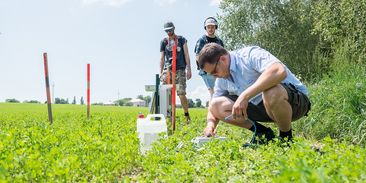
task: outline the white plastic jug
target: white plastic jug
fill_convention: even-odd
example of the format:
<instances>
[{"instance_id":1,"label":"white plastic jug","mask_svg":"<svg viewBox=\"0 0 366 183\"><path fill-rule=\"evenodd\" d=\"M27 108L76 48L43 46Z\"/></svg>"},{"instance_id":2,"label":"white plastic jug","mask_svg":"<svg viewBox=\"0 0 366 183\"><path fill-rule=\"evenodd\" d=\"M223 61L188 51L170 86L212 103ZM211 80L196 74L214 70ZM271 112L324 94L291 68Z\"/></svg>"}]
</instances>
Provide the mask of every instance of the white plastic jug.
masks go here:
<instances>
[{"instance_id":1,"label":"white plastic jug","mask_svg":"<svg viewBox=\"0 0 366 183\"><path fill-rule=\"evenodd\" d=\"M140 150L143 155L146 151L151 149L151 144L160 138L159 134L164 133L162 134L167 135L167 127L165 118L163 114L150 114L145 118L138 118L137 121L137 129L138 135L140 142Z\"/></svg>"}]
</instances>

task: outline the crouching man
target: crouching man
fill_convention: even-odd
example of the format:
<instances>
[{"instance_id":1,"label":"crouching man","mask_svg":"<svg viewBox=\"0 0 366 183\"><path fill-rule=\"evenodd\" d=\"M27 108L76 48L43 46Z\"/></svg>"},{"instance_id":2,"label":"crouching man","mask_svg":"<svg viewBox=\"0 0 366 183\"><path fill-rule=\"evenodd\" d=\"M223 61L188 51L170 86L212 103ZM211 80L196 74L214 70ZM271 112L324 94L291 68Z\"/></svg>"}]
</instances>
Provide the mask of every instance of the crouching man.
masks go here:
<instances>
[{"instance_id":1,"label":"crouching man","mask_svg":"<svg viewBox=\"0 0 366 183\"><path fill-rule=\"evenodd\" d=\"M208 137L214 135L217 125L220 120L240 127L246 128L253 132L256 130L256 136L263 140L259 141L254 140L252 143L261 143L271 140L275 137L273 130L257 122L273 122L279 127L279 137L282 139L292 140L291 122L296 120L306 115L310 109L311 104L308 98L308 91L305 85L299 81L291 71L277 58L267 51L257 46L245 47L230 53L221 46L215 43L209 43L204 46L199 55L198 61L200 68L217 78L214 90L214 94L208 110L207 121L207 125L204 131L204 135ZM256 129L253 124L248 121L248 118L255 121ZM232 118L228 118L231 114Z\"/></svg>"}]
</instances>

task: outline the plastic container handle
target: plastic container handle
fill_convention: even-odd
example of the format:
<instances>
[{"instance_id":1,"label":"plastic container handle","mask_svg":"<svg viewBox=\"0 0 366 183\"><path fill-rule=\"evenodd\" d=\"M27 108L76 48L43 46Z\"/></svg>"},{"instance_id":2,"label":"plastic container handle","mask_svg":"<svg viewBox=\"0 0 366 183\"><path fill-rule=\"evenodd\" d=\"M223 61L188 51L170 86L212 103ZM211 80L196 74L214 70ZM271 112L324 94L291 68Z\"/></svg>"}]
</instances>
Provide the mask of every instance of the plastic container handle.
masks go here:
<instances>
[{"instance_id":1,"label":"plastic container handle","mask_svg":"<svg viewBox=\"0 0 366 183\"><path fill-rule=\"evenodd\" d=\"M148 114L146 118L151 121L161 121L166 118L164 116L163 114ZM155 120L157 117L161 119L159 120Z\"/></svg>"}]
</instances>

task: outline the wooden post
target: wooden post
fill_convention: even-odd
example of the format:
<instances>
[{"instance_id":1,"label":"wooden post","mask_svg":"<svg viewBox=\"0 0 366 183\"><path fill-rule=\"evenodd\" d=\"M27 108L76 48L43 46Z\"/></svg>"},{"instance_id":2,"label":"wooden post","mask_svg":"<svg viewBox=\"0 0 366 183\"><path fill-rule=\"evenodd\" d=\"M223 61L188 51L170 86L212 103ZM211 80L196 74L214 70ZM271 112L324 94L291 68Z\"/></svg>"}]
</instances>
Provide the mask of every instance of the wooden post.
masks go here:
<instances>
[{"instance_id":1,"label":"wooden post","mask_svg":"<svg viewBox=\"0 0 366 183\"><path fill-rule=\"evenodd\" d=\"M176 62L177 48L178 42L177 38L175 38L174 47L173 45L172 62L172 85L173 85L171 94L172 112L172 128L173 132L175 131L176 113Z\"/></svg>"},{"instance_id":2,"label":"wooden post","mask_svg":"<svg viewBox=\"0 0 366 183\"><path fill-rule=\"evenodd\" d=\"M50 124L54 123L53 122L52 113L51 103L51 99L49 83L48 65L47 53L43 53L44 63L45 78L46 88L47 101L48 111L48 115Z\"/></svg>"},{"instance_id":3,"label":"wooden post","mask_svg":"<svg viewBox=\"0 0 366 183\"><path fill-rule=\"evenodd\" d=\"M90 119L90 64L87 64L87 118Z\"/></svg>"}]
</instances>

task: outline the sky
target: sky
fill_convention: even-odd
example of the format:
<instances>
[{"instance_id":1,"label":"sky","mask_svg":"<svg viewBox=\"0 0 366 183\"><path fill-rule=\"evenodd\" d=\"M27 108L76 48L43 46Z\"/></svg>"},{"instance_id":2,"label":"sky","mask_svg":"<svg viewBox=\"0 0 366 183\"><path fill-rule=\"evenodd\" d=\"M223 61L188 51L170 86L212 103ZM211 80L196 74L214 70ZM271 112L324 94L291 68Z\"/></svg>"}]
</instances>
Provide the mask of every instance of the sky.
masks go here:
<instances>
[{"instance_id":1,"label":"sky","mask_svg":"<svg viewBox=\"0 0 366 183\"><path fill-rule=\"evenodd\" d=\"M204 34L203 23L208 16L217 16L220 12L218 5L221 0L31 0L0 0L0 103L9 98L15 98L20 101L33 100L46 101L46 93L42 53L47 52L49 65L49 76L53 97L68 98L70 102L75 95L78 103L82 95L86 99L86 64L91 63L91 103L100 102L108 103L124 97L135 98L139 95L152 95L144 90L144 85L155 84L155 76L159 71L160 49L159 51L160 41L167 36L163 29L163 24L167 21L173 21L176 28L176 34L184 36L187 40L192 68L192 79L187 81L187 97L193 99L199 98L203 101L207 101L209 97L208 92L196 69L194 47L197 40Z\"/></svg>"}]
</instances>

